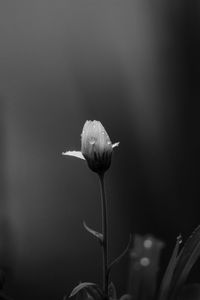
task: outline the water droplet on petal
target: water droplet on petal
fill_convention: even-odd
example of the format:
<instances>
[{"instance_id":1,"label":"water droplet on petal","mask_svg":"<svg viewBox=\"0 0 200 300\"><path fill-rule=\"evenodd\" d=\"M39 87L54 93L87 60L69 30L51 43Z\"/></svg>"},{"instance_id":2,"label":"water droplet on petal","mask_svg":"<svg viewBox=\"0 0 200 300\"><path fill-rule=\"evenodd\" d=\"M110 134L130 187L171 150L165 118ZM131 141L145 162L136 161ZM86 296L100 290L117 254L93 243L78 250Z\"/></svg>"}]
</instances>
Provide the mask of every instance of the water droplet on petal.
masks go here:
<instances>
[{"instance_id":1,"label":"water droplet on petal","mask_svg":"<svg viewBox=\"0 0 200 300\"><path fill-rule=\"evenodd\" d=\"M180 234L177 238L177 239L180 245L182 242L182 236Z\"/></svg>"},{"instance_id":2,"label":"water droplet on petal","mask_svg":"<svg viewBox=\"0 0 200 300\"><path fill-rule=\"evenodd\" d=\"M107 144L110 145L111 143L111 141L108 141Z\"/></svg>"},{"instance_id":3,"label":"water droplet on petal","mask_svg":"<svg viewBox=\"0 0 200 300\"><path fill-rule=\"evenodd\" d=\"M102 135L105 135L105 133L106 132L102 131Z\"/></svg>"},{"instance_id":4,"label":"water droplet on petal","mask_svg":"<svg viewBox=\"0 0 200 300\"><path fill-rule=\"evenodd\" d=\"M88 142L92 145L96 144L95 143L95 139L92 139Z\"/></svg>"}]
</instances>

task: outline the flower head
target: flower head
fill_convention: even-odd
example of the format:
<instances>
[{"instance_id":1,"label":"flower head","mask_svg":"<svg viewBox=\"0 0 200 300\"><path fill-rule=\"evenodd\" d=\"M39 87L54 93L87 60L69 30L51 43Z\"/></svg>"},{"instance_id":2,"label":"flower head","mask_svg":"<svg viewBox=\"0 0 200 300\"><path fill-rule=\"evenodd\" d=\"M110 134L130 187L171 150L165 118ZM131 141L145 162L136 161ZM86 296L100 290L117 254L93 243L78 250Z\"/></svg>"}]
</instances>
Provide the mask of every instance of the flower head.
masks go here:
<instances>
[{"instance_id":1,"label":"flower head","mask_svg":"<svg viewBox=\"0 0 200 300\"><path fill-rule=\"evenodd\" d=\"M101 123L98 121L86 121L85 125L84 125L81 137L81 151L87 162L89 167L95 172L105 172L109 167L111 162L112 148L112 144L108 135Z\"/></svg>"},{"instance_id":2,"label":"flower head","mask_svg":"<svg viewBox=\"0 0 200 300\"><path fill-rule=\"evenodd\" d=\"M106 131L101 122L97 121L86 121L83 128L81 136L81 152L77 151L68 151L62 154L74 156L86 160L91 170L100 174L102 174L110 167L113 148L117 146L120 143L112 144L110 139Z\"/></svg>"}]
</instances>

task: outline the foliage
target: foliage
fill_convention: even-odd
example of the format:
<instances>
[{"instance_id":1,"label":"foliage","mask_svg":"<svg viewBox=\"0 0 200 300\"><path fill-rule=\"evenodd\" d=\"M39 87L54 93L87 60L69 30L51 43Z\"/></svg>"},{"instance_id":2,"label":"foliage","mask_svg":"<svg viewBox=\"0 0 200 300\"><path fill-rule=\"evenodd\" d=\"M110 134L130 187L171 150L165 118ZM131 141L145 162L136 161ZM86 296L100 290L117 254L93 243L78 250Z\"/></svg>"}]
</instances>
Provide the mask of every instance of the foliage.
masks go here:
<instances>
[{"instance_id":1,"label":"foliage","mask_svg":"<svg viewBox=\"0 0 200 300\"><path fill-rule=\"evenodd\" d=\"M98 121L86 121L81 136L81 151L67 151L62 154L72 156L86 160L90 169L98 174L99 177L102 209L102 233L92 229L84 222L83 226L94 238L98 240L102 249L102 265L103 283L101 287L95 283L85 282L80 284L74 288L69 297L75 297L79 300L178 300L200 300L200 284L185 285L186 280L193 266L196 262L200 255L200 226L197 227L180 251L180 245L182 241L180 236L178 237L173 251L159 288L157 286L157 274L159 267L159 263L160 253L163 246L162 242L156 239L151 236L143 237L136 235L134 240L134 244L130 252L130 269L128 290L126 294L118 298L116 288L114 284L110 279L110 273L113 266L120 261L123 256L129 251L132 245L132 234L126 249L115 259L110 263L108 263L108 248L107 233L108 229L107 202L104 184L104 174L110 166L113 148L119 145L119 143L112 144L110 139L103 125Z\"/></svg>"}]
</instances>

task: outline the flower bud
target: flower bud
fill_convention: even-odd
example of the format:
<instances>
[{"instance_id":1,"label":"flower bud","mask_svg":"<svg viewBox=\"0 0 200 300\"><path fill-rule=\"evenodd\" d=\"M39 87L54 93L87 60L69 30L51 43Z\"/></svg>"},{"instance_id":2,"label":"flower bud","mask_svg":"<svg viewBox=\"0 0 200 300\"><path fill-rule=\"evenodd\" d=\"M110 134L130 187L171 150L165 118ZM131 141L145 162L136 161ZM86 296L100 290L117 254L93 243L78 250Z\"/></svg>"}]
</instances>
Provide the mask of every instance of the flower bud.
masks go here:
<instances>
[{"instance_id":1,"label":"flower bud","mask_svg":"<svg viewBox=\"0 0 200 300\"><path fill-rule=\"evenodd\" d=\"M91 170L98 173L98 174L102 174L110 167L113 148L113 146L110 139L101 122L97 121L86 121L81 136L81 151L87 162Z\"/></svg>"},{"instance_id":2,"label":"flower bud","mask_svg":"<svg viewBox=\"0 0 200 300\"><path fill-rule=\"evenodd\" d=\"M96 121L86 121L82 131L81 138L81 151L66 151L61 154L74 157L87 161L88 165L92 171L102 175L109 167L111 163L111 158L113 149L119 145L119 142L112 144L108 135L101 123L102 122Z\"/></svg>"}]
</instances>

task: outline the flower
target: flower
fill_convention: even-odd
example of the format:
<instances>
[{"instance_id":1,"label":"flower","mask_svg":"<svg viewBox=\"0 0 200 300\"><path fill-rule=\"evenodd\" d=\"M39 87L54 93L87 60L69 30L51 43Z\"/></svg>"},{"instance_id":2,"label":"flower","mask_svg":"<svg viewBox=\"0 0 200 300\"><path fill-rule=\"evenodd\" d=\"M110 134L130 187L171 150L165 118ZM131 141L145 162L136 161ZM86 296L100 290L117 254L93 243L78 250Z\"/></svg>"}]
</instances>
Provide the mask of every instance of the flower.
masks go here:
<instances>
[{"instance_id":1,"label":"flower","mask_svg":"<svg viewBox=\"0 0 200 300\"><path fill-rule=\"evenodd\" d=\"M100 174L104 174L110 166L113 148L119 145L119 143L112 144L110 139L106 131L101 122L93 120L95 121L86 121L83 128L81 136L81 151L67 151L61 154L75 157L86 160L91 170Z\"/></svg>"}]
</instances>

